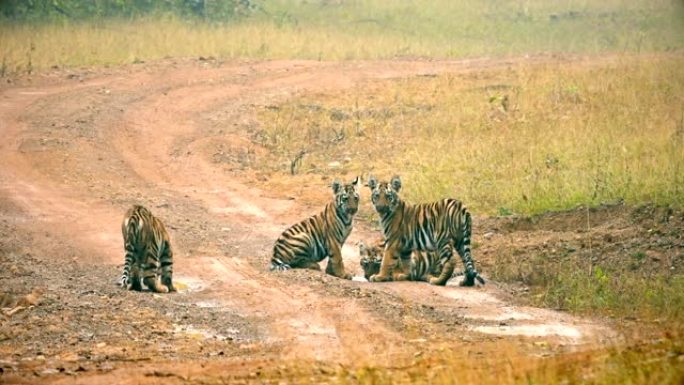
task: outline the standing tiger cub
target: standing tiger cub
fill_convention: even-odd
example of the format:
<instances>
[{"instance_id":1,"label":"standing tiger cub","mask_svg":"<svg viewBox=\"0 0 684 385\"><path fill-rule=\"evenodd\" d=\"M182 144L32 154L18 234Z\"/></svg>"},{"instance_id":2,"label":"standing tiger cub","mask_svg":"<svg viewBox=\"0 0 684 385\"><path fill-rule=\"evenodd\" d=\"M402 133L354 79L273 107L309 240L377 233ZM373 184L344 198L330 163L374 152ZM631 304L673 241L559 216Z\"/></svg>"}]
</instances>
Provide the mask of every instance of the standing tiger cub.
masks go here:
<instances>
[{"instance_id":1,"label":"standing tiger cub","mask_svg":"<svg viewBox=\"0 0 684 385\"><path fill-rule=\"evenodd\" d=\"M341 253L342 246L351 232L353 218L358 209L359 197L359 178L357 177L352 183L344 185L337 181L333 182L332 187L334 195L333 201L327 204L322 212L292 226L283 232L274 245L270 268L272 270L286 270L292 268L306 268L320 270L319 262L328 257L326 273L344 279L351 279L352 275L345 271Z\"/></svg>"},{"instance_id":2,"label":"standing tiger cub","mask_svg":"<svg viewBox=\"0 0 684 385\"><path fill-rule=\"evenodd\" d=\"M123 273L120 279L120 286L131 290L142 291L141 280L151 291L163 293L176 291L173 285L172 280L173 252L171 248L169 235L163 223L144 207L139 205L135 205L125 213L122 225L125 253L125 261ZM161 283L157 280L161 268Z\"/></svg>"},{"instance_id":3,"label":"standing tiger cub","mask_svg":"<svg viewBox=\"0 0 684 385\"><path fill-rule=\"evenodd\" d=\"M443 268L439 277L430 277L428 282L443 286L451 276L455 267L452 260L453 248L457 251L465 267L465 279L461 282L461 286L473 286L476 279L484 285L484 280L475 269L470 247L471 228L472 224L470 214L460 201L453 199L445 199L431 203L412 205L401 200L398 193L401 188L401 179L395 175L389 183L377 181L374 177L370 177L368 186L372 192L371 198L373 206L380 216L380 223L386 243L379 273L371 276L370 281L377 282L390 280L391 271L398 258L404 258L414 251L434 251L438 253Z\"/></svg>"}]
</instances>

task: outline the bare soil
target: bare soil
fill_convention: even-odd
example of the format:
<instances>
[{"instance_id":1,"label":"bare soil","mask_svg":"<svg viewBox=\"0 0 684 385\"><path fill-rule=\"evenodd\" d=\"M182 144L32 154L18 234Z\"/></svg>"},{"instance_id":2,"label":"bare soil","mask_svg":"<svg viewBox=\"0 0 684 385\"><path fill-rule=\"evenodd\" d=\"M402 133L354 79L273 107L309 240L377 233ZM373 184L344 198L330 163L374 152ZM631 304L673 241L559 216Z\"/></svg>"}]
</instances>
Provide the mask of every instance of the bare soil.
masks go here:
<instances>
[{"instance_id":1,"label":"bare soil","mask_svg":"<svg viewBox=\"0 0 684 385\"><path fill-rule=\"evenodd\" d=\"M0 383L90 383L261 382L264 376L297 382L298 376L327 377L340 369L366 365L399 368L422 355L445 348L482 356L506 343L531 356L555 355L591 349L620 341L620 334L606 320L575 317L563 312L520 305L520 288L488 280L487 286L460 288L455 277L446 288L411 282L372 284L363 281L357 249L358 240L376 237L369 222L359 220L344 250L346 268L360 278L348 282L318 272L298 270L276 273L266 271L274 239L289 225L320 210L330 195L325 181L315 179L292 190L267 190L268 178L287 178L287 172L264 174L243 165L242 156L259 156L266 151L249 140L259 125L255 111L303 93L337 90L376 80L450 72L472 72L510 65L511 61L487 59L466 61L406 61L327 63L304 61L222 63L210 60L170 60L109 69L52 72L0 85L0 291L7 299L5 316L0 319ZM501 252L542 250L555 240L565 240L580 249L587 238L595 251L640 238L642 226L633 220L633 209L621 207L592 210L590 227L585 209L535 220L475 217L475 260L486 279ZM180 292L167 295L124 291L115 285L124 259L120 225L124 211L135 202L147 206L168 225L175 250L175 279ZM677 265L672 247L652 245L664 268ZM38 287L37 301L19 303ZM311 363L303 374L293 362ZM372 212L368 201L362 210Z\"/></svg>"}]
</instances>

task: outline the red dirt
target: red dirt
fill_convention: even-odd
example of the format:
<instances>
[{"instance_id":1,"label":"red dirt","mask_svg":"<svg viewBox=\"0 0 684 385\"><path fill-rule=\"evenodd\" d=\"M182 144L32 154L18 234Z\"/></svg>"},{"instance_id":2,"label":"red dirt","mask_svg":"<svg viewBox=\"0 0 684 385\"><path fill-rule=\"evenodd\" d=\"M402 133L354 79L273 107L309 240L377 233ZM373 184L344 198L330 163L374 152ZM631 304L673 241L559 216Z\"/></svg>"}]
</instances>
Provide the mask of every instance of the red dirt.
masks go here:
<instances>
[{"instance_id":1,"label":"red dirt","mask_svg":"<svg viewBox=\"0 0 684 385\"><path fill-rule=\"evenodd\" d=\"M506 61L481 60L452 62L402 61L359 63L170 61L78 74L55 73L0 87L0 262L3 291L19 296L38 286L46 289L39 305L18 312L0 323L0 379L6 383L167 383L210 378L256 380L264 370L277 371L284 380L296 375L277 365L297 360L319 362L326 368L361 364L392 366L411 361L415 355L444 347L482 354L505 341L533 354L555 354L613 341L616 334L598 320L581 319L562 312L514 305L507 291L491 280L485 287L461 288L453 284L443 287L408 282L379 284L342 280L312 271L268 272L267 266L273 241L286 226L318 211L319 207L301 204L298 191L268 191L261 189L253 170L236 168L230 172L212 160L217 148L266 150L253 146L245 132L256 125L255 107L277 103L298 94L342 89L378 79L462 71L509 65ZM175 277L181 292L167 296L123 291L114 285L124 259L119 225L126 208L135 203L144 204L169 225L175 250ZM346 268L362 278L356 245L359 239L373 237L366 222L358 224L344 249ZM510 230L496 232L490 245L474 252L486 278L496 252L511 246L502 240ZM476 227L475 240L505 222L482 218L484 225ZM309 188L319 203L327 200L329 188L313 181Z\"/></svg>"}]
</instances>

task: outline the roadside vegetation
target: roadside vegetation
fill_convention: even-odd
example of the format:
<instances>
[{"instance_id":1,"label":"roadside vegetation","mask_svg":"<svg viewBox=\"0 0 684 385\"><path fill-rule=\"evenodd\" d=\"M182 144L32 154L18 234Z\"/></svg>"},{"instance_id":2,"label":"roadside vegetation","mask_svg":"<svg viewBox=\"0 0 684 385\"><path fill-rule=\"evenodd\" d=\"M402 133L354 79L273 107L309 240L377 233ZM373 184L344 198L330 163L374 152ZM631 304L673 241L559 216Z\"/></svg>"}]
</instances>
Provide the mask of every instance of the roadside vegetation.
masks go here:
<instances>
[{"instance_id":1,"label":"roadside vegetation","mask_svg":"<svg viewBox=\"0 0 684 385\"><path fill-rule=\"evenodd\" d=\"M433 200L446 196L457 196L477 213L493 215L527 214L621 201L633 204L644 202L681 207L684 203L684 82L683 59L681 55L645 56L609 56L600 64L569 63L515 64L505 67L454 75L426 76L382 82L336 94L305 95L279 106L267 106L262 113L263 130L255 134L255 141L271 150L275 158L267 158L263 166L290 172L288 165L295 162L299 173L327 174L336 169L344 173L368 175L372 173L383 179L399 173L404 182L403 198L416 202ZM305 156L293 162L302 151Z\"/></svg>"},{"instance_id":2,"label":"roadside vegetation","mask_svg":"<svg viewBox=\"0 0 684 385\"><path fill-rule=\"evenodd\" d=\"M595 2L572 0L553 2L540 0L522 1L439 0L430 2L365 0L347 1L299 1L295 0L251 1L175 1L154 2L139 0L84 2L73 0L39 0L30 2L7 1L0 6L0 75L27 73L58 67L75 67L97 65L116 65L174 57L212 57L217 58L343 60L412 57L453 58L531 54L546 52L559 52L592 54L608 52L660 52L681 49L684 43L683 11L680 2L669 0L614 0Z\"/></svg>"}]
</instances>

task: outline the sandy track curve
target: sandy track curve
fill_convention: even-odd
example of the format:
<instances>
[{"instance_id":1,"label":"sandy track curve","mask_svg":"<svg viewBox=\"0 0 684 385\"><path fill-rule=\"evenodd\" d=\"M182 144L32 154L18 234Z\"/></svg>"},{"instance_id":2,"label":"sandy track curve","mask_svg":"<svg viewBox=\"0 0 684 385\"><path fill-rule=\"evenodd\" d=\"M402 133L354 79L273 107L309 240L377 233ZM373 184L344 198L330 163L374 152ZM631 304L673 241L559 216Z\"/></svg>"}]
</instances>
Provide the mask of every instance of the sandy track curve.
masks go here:
<instances>
[{"instance_id":1,"label":"sandy track curve","mask_svg":"<svg viewBox=\"0 0 684 385\"><path fill-rule=\"evenodd\" d=\"M458 329L476 336L488 334L555 338L570 344L588 343L609 332L600 325L553 311L513 306L505 301L493 282L483 288L435 287L417 283L370 284L362 282L346 282L308 272L269 273L264 269L273 240L287 224L306 216L293 201L267 198L257 186L246 186L211 163L202 149L211 140L247 140L234 133L217 133L202 116L220 109L233 121L254 120L252 106L278 102L299 93L346 88L369 80L450 71L468 71L479 66L505 66L507 62L465 61L460 62L394 62L360 63L280 62L209 65L201 63L164 64L102 75L82 82L64 81L51 85L6 88L0 91L0 153L2 192L30 213L30 228L55 234L85 250L79 263L122 263L119 223L126 206L136 202L147 204L170 224L176 247L176 275L181 282L200 282L194 291L178 294L195 296L197 302L214 303L239 311L262 325L265 334L259 344L274 345L279 356L350 362L386 363L396 355L412 355L409 341L430 339L454 329L444 317L458 318ZM364 235L355 230L344 250L346 265L358 274L355 244ZM429 309L435 317L417 320L400 309L406 305ZM394 311L379 311L360 297L372 296Z\"/></svg>"}]
</instances>

